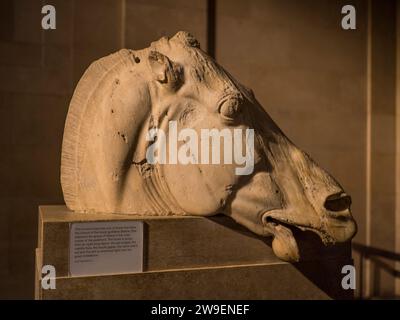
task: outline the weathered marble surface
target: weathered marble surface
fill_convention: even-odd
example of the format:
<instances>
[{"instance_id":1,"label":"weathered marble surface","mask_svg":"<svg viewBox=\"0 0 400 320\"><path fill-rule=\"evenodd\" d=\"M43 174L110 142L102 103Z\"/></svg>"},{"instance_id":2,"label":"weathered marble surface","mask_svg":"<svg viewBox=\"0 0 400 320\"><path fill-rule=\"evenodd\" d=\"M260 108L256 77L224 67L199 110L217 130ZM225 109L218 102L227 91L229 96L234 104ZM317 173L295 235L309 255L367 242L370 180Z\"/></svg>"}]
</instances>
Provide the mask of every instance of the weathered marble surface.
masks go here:
<instances>
[{"instance_id":1,"label":"weathered marble surface","mask_svg":"<svg viewBox=\"0 0 400 320\"><path fill-rule=\"evenodd\" d=\"M210 216L222 212L258 235L273 236L272 248L277 256L286 261L298 261L301 256L292 226L317 233L325 244L348 241L356 233L356 225L350 213L351 199L337 182L305 153L296 147L282 132L260 105L251 91L239 83L226 71L202 51L196 39L186 32L180 32L171 38L163 38L142 50L123 50L94 62L87 70L77 86L70 105L64 134L61 169L61 179L65 202L70 209L80 212L99 212L141 215L187 215ZM177 121L180 127L193 129L214 128L221 130L225 128L255 129L254 172L248 176L237 175L233 165L178 164L174 165L150 165L145 157L148 144L145 137L151 128L158 128L168 132L168 121Z\"/></svg>"}]
</instances>

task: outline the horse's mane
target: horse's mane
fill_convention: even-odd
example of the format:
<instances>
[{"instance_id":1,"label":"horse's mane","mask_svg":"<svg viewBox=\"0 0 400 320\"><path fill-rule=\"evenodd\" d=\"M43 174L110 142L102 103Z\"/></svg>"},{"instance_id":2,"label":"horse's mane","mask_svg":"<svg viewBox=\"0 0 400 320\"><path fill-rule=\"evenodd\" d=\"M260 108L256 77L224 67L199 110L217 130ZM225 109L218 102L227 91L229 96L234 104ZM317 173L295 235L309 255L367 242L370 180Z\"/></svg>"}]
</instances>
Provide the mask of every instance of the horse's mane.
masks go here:
<instances>
[{"instance_id":1,"label":"horse's mane","mask_svg":"<svg viewBox=\"0 0 400 320\"><path fill-rule=\"evenodd\" d=\"M88 152L88 144L93 142L93 124L99 121L102 110L109 103L104 99L110 99L110 83L119 77L123 71L129 70L137 62L132 50L123 49L117 52L102 58L92 63L79 81L74 92L70 103L65 125L61 158L61 183L65 202L70 209L77 211L87 210L81 205L86 205L81 201L84 192L93 194L91 183L87 177L86 159ZM149 50L155 50L162 53L173 45L175 50L184 50L188 56L187 64L190 64L190 74L197 81L209 86L215 83L216 79L220 79L222 90L226 90L232 87L232 82L223 69L202 51L196 39L187 32L179 32L171 39L165 37L151 44Z\"/></svg>"},{"instance_id":2,"label":"horse's mane","mask_svg":"<svg viewBox=\"0 0 400 320\"><path fill-rule=\"evenodd\" d=\"M95 93L103 82L107 80L110 73L115 72L116 67L125 64L129 64L131 58L129 50L123 49L119 51L102 58L92 63L81 78L74 92L70 103L64 131L61 160L61 182L65 201L68 207L74 210L79 210L78 195L78 188L80 168L82 159L96 109L96 103L91 103Z\"/></svg>"}]
</instances>

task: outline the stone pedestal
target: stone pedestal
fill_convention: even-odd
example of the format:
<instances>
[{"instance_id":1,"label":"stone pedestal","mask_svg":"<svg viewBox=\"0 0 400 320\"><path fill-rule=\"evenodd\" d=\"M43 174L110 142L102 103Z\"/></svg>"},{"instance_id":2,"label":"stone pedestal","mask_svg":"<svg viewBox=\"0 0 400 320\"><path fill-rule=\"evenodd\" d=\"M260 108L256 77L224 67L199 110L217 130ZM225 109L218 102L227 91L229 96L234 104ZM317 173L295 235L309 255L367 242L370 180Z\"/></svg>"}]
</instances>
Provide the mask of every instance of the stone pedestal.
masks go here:
<instances>
[{"instance_id":1,"label":"stone pedestal","mask_svg":"<svg viewBox=\"0 0 400 320\"><path fill-rule=\"evenodd\" d=\"M38 248L36 252L36 299L327 299L331 298L340 299L352 298L353 294L352 290L342 290L341 283L343 265L352 264L350 243L329 247L323 246L318 238L311 233L298 231L296 236L299 241L302 261L295 264L284 263L274 256L270 245L271 239L258 237L225 216L217 216L209 218L199 217L158 217L100 214L82 214L70 212L65 206L40 206L39 211L39 231ZM109 221L124 221L126 220L139 220L144 222L144 272L139 273L72 277L69 272L69 248L70 226L74 222ZM56 270L56 289L42 289L41 282L42 265L53 265Z\"/></svg>"}]
</instances>

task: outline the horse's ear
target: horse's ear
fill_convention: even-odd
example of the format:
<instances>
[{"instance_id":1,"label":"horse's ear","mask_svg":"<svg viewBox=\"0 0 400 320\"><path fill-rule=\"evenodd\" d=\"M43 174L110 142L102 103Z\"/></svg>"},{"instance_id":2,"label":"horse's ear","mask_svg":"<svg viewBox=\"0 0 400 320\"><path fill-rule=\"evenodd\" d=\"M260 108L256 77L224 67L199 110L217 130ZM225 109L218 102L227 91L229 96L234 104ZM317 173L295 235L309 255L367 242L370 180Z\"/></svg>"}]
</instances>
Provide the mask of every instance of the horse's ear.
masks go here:
<instances>
[{"instance_id":1,"label":"horse's ear","mask_svg":"<svg viewBox=\"0 0 400 320\"><path fill-rule=\"evenodd\" d=\"M183 72L182 67L171 61L170 61L168 57L164 55L157 51L150 51L148 58L149 62L154 78L160 83L164 85L170 89L175 90L179 89L183 82Z\"/></svg>"}]
</instances>

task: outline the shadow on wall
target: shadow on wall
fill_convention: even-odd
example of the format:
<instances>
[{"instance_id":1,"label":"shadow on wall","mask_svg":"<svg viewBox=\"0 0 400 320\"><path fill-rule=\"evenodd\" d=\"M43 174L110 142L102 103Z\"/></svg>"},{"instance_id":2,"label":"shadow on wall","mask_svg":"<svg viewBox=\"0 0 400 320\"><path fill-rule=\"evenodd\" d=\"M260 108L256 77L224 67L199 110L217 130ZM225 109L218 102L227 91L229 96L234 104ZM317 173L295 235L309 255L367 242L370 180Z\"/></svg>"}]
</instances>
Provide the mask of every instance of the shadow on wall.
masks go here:
<instances>
[{"instance_id":1,"label":"shadow on wall","mask_svg":"<svg viewBox=\"0 0 400 320\"><path fill-rule=\"evenodd\" d=\"M331 299L350 300L354 298L354 290L347 290L342 287L342 281L343 277L342 270L343 266L348 265L353 265L353 261L351 257L351 249L350 242L340 243L330 246L325 246L322 242L318 235L310 231L302 231L294 227L291 230L299 248L301 260L292 264L302 277L307 278L307 281L312 284L318 292L318 289ZM265 244L265 251L260 258L263 262L267 261L273 264L279 263L286 264L286 262L282 261L275 257L272 251L272 237L265 237L259 236L251 232L231 219L223 219L219 216L214 216L207 219L250 238L257 239Z\"/></svg>"}]
</instances>

